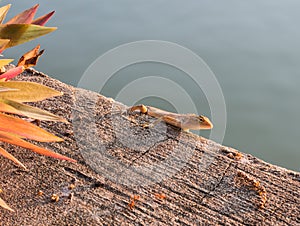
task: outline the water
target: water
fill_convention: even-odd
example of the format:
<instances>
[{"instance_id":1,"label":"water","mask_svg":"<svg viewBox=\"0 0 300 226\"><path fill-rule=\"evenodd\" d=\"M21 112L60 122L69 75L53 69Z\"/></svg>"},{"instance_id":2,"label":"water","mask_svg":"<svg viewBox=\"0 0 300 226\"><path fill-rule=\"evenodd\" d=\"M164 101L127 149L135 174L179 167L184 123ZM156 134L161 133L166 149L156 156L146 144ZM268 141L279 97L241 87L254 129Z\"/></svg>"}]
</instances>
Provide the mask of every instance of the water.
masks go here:
<instances>
[{"instance_id":1,"label":"water","mask_svg":"<svg viewBox=\"0 0 300 226\"><path fill-rule=\"evenodd\" d=\"M300 2L296 0L275 1L267 0L259 0L247 1L231 0L225 1L197 0L185 2L177 0L171 1L107 1L100 0L80 1L45 1L40 4L39 15L56 9L55 17L47 25L60 27L57 31L36 41L6 51L4 56L16 58L39 42L47 50L36 68L68 84L76 85L85 70L98 56L119 45L138 40L163 40L176 43L188 48L203 58L215 74L222 88L226 102L227 112L227 126L225 138L223 144L234 147L244 152L252 154L268 162L293 170L300 171L300 152L298 147L300 122L299 86L300 82L300 32L298 24L300 20L299 8ZM169 76L184 78L180 73L173 68L156 65L140 65L135 67L129 67L117 73L102 92L105 95L114 97L130 77L133 79L143 75L162 74ZM13 5L8 17L35 4L35 0L19 1L10 1ZM202 111L206 114L210 113L204 97L197 94L199 98L197 105L201 105ZM143 100L158 105L166 105L156 98ZM193 87L183 79L180 83L186 87ZM3 5L9 1L1 1Z\"/></svg>"}]
</instances>

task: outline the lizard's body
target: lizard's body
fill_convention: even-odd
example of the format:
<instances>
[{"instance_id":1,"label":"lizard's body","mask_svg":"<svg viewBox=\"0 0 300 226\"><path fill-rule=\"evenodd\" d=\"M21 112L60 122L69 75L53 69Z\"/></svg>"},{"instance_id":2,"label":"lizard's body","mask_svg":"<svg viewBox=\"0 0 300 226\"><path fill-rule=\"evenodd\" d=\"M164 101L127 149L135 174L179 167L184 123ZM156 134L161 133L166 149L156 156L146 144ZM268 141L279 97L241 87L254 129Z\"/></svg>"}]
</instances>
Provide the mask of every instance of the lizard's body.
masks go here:
<instances>
[{"instance_id":1,"label":"lizard's body","mask_svg":"<svg viewBox=\"0 0 300 226\"><path fill-rule=\"evenodd\" d=\"M130 112L137 110L144 114L148 114L148 115L164 121L169 124L175 126L184 130L187 131L190 129L192 130L209 129L213 128L213 125L207 117L201 115L189 114L182 114L174 113L162 110L154 107L141 105L137 105L130 108Z\"/></svg>"}]
</instances>

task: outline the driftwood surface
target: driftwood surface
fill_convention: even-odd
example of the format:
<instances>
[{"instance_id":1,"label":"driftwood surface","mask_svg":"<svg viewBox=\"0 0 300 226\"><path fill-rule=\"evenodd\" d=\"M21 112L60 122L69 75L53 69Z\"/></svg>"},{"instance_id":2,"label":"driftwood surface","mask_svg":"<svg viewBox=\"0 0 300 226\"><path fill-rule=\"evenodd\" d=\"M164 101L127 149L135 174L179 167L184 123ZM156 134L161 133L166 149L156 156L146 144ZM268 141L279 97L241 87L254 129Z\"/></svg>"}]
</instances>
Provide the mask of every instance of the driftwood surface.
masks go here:
<instances>
[{"instance_id":1,"label":"driftwood surface","mask_svg":"<svg viewBox=\"0 0 300 226\"><path fill-rule=\"evenodd\" d=\"M77 160L77 164L38 155L27 150L6 144L0 144L25 164L29 171L24 171L8 160L0 157L1 164L0 187L3 191L0 195L16 212L11 212L0 208L1 225L218 225L300 225L300 173L284 169L267 163L257 158L196 135L183 132L174 127L160 123L152 127L145 127L152 118L145 115L135 114L130 116L126 112L126 106L93 92L74 88L33 70L29 70L17 79L25 81L34 81L64 92L63 96L49 99L35 104L39 107L66 118L71 123L42 122L40 126L66 140L60 143L40 143L40 145ZM59 200L51 200L52 194L58 194Z\"/></svg>"}]
</instances>

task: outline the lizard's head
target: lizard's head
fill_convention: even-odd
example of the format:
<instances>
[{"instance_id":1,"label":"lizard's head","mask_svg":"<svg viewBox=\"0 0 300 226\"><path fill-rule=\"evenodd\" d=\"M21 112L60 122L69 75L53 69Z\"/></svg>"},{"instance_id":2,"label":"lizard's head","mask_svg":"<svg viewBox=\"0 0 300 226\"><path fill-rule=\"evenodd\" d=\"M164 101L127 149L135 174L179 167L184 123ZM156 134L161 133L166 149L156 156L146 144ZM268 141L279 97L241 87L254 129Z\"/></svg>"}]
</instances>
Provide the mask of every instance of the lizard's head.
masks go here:
<instances>
[{"instance_id":1,"label":"lizard's head","mask_svg":"<svg viewBox=\"0 0 300 226\"><path fill-rule=\"evenodd\" d=\"M197 130L212 129L213 127L213 125L210 120L206 117L202 115L188 114L188 118L185 121L184 125L182 125L183 129L185 130L189 130L189 129L193 130Z\"/></svg>"}]
</instances>

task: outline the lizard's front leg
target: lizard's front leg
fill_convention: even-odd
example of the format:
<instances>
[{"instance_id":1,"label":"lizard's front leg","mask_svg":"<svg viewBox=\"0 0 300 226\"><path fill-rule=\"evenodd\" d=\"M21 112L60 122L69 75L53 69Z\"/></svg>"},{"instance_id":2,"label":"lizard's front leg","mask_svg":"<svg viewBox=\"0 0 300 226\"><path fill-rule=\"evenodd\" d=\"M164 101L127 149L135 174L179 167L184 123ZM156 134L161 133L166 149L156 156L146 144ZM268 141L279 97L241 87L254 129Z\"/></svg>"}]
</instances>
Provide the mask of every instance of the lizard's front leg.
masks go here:
<instances>
[{"instance_id":1,"label":"lizard's front leg","mask_svg":"<svg viewBox=\"0 0 300 226\"><path fill-rule=\"evenodd\" d=\"M129 112L133 112L137 110L144 114L147 114L148 110L149 109L145 106L141 104L142 105L138 105L132 106L133 107L129 108Z\"/></svg>"},{"instance_id":2,"label":"lizard's front leg","mask_svg":"<svg viewBox=\"0 0 300 226\"><path fill-rule=\"evenodd\" d=\"M130 113L136 111L138 111L143 114L147 114L148 112L148 108L144 105L140 104L142 105L137 105L133 106L130 108L129 108L128 112ZM159 118L154 122L150 123L146 123L142 125L142 127L147 128L153 127L158 123L164 119L161 118L163 117Z\"/></svg>"}]
</instances>

